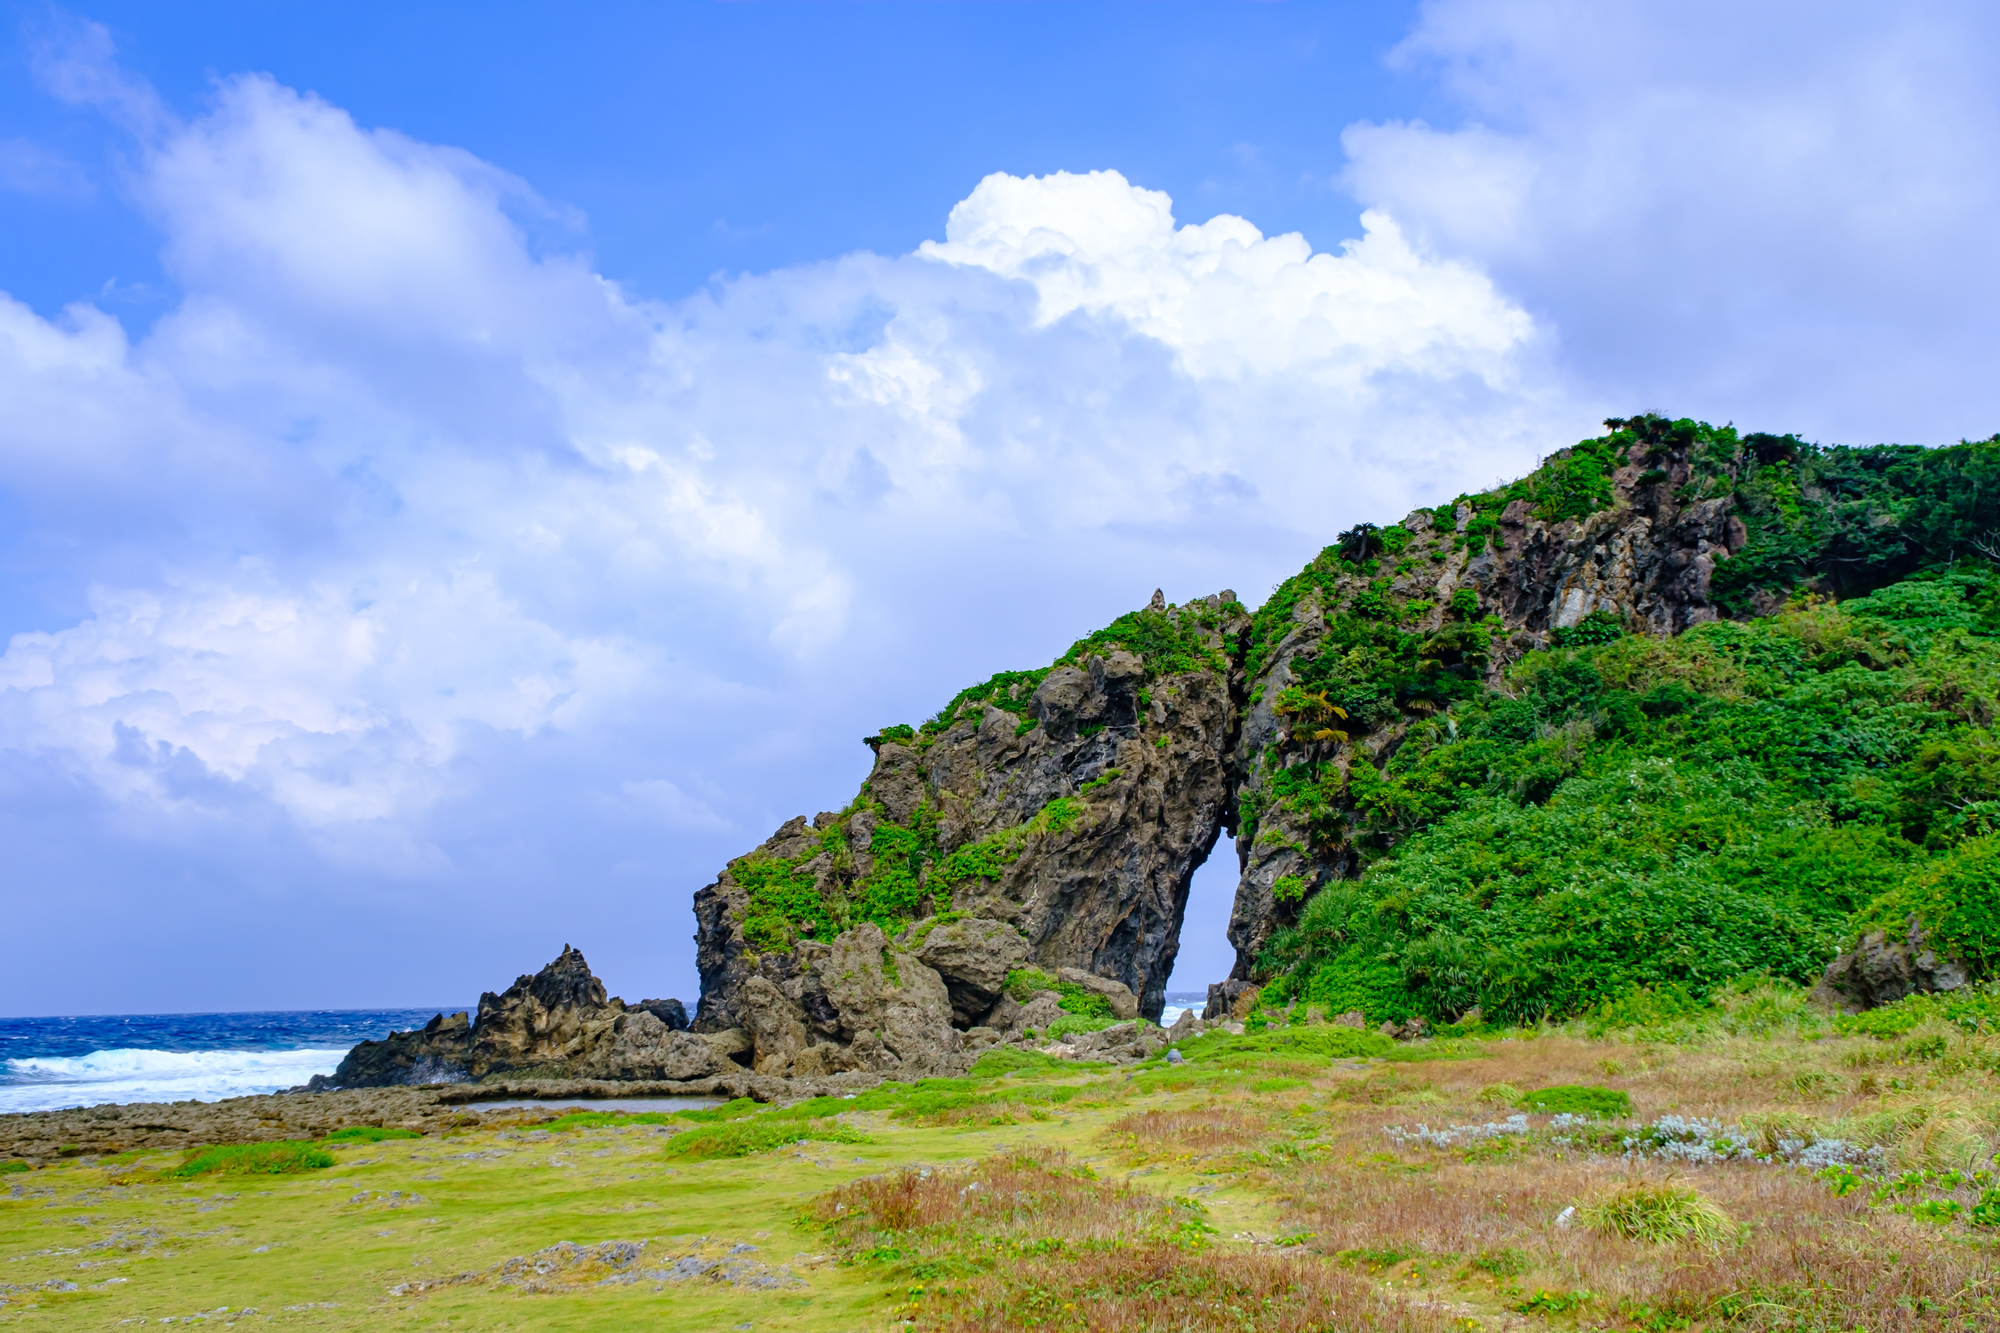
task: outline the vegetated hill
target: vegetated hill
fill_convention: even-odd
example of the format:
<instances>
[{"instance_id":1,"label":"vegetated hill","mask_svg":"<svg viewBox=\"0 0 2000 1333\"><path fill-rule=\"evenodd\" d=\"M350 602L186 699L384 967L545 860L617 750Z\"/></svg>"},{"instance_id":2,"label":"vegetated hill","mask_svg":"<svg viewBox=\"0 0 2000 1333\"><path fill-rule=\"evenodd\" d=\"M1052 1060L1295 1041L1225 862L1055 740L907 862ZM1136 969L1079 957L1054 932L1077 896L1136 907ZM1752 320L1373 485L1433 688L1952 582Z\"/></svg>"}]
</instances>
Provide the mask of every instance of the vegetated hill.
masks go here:
<instances>
[{"instance_id":1,"label":"vegetated hill","mask_svg":"<svg viewBox=\"0 0 2000 1333\"><path fill-rule=\"evenodd\" d=\"M1576 1012L1645 986L1702 993L1745 972L1811 979L1865 927L1919 928L1975 973L1993 960L1993 843L2000 770L1990 729L2000 691L2000 438L1946 448L1837 448L1651 415L1616 421L1511 485L1345 533L1251 614L1228 592L1179 607L1156 602L1077 642L1052 668L996 674L921 724L883 728L873 773L844 810L790 823L697 895L704 1031L740 1030L757 1068L775 1073L960 1060L958 1036L934 1030L944 994L969 1050L1019 1027L994 978L1019 962L1116 980L1157 1016L1192 873L1222 831L1235 835L1241 876L1229 933L1239 957L1224 1000L1254 985L1383 1018L1452 1018L1475 1005L1496 1019ZM850 1005L840 995L863 929L885 977ZM1002 960L959 942L966 931L1026 954Z\"/></svg>"}]
</instances>

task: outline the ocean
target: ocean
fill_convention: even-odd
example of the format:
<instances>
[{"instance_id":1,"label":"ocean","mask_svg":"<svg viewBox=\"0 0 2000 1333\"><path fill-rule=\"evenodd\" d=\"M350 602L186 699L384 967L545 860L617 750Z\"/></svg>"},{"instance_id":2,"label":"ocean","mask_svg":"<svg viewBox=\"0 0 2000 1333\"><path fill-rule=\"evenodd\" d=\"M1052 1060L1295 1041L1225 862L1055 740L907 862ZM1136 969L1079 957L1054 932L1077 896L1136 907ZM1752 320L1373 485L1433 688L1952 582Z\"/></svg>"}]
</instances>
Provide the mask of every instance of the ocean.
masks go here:
<instances>
[{"instance_id":1,"label":"ocean","mask_svg":"<svg viewBox=\"0 0 2000 1333\"><path fill-rule=\"evenodd\" d=\"M469 1008L463 1004L412 1009L0 1018L0 1113L47 1110L112 1103L209 1100L282 1090L306 1082L313 1074L331 1074L345 1053L358 1042L423 1025L435 1014Z\"/></svg>"},{"instance_id":2,"label":"ocean","mask_svg":"<svg viewBox=\"0 0 2000 1333\"><path fill-rule=\"evenodd\" d=\"M330 1074L353 1044L424 1025L434 1015L468 1009L462 1005L413 1009L294 1011L243 1013L0 1018L0 1113L50 1110L113 1103L212 1100L277 1091L302 1084L316 1074ZM1206 999L1201 992L1169 992L1161 1023L1170 1026L1185 1008L1199 1009Z\"/></svg>"}]
</instances>

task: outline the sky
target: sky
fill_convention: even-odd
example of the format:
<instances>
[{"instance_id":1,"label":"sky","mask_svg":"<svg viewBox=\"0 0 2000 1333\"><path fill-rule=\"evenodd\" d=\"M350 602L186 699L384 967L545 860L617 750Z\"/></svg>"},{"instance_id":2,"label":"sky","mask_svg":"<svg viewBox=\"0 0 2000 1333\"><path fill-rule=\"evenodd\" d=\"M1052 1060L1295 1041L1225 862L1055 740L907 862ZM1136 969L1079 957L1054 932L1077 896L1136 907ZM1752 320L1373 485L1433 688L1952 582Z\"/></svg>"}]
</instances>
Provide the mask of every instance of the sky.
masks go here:
<instances>
[{"instance_id":1,"label":"sky","mask_svg":"<svg viewBox=\"0 0 2000 1333\"><path fill-rule=\"evenodd\" d=\"M861 735L926 715L993 670L1039 665L1160 588L1177 602L1229 587L1253 605L1341 530L1517 475L1611 416L1652 409L1838 443L1946 443L1999 431L1993 195L2000 189L1999 20L1979 5L1449 3L1419 4L201 5L0 8L0 901L8 926L0 1014L466 1004L575 944L624 997L695 996L690 895L790 816L843 806L868 768ZM1220 979L1233 858L1224 847L1198 877L1174 989Z\"/></svg>"}]
</instances>

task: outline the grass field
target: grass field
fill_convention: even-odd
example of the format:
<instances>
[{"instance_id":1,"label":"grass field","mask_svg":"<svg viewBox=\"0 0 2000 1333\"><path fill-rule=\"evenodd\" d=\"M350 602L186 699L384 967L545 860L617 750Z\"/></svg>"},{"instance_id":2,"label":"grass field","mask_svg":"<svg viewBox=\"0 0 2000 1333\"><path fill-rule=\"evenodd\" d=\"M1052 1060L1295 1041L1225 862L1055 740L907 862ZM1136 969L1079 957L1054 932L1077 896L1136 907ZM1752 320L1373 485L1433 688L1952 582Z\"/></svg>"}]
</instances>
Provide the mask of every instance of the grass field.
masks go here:
<instances>
[{"instance_id":1,"label":"grass field","mask_svg":"<svg viewBox=\"0 0 2000 1333\"><path fill-rule=\"evenodd\" d=\"M72 1329L189 1322L306 1328L903 1330L1990 1329L2000 1328L2000 1191L1991 1179L2000 1103L2000 1039L1938 1007L1869 1034L1839 1029L1781 989L1650 1027L1516 1030L1330 1056L1351 1040L1322 1022L1196 1039L1183 1066L1022 1068L1004 1076L889 1086L847 1102L629 1117L525 1109L521 1123L423 1138L365 1137L241 1153L131 1155L0 1174L0 1325Z\"/></svg>"}]
</instances>

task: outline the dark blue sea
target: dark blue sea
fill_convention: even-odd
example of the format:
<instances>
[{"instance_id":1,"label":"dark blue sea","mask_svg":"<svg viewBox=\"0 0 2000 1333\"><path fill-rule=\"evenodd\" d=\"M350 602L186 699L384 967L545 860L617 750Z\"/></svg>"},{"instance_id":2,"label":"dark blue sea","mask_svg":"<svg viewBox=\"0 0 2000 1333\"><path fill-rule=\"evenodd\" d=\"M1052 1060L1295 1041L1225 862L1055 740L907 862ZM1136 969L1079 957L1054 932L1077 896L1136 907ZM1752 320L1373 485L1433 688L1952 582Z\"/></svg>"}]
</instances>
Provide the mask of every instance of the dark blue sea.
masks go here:
<instances>
[{"instance_id":1,"label":"dark blue sea","mask_svg":"<svg viewBox=\"0 0 2000 1333\"><path fill-rule=\"evenodd\" d=\"M0 1018L0 1113L54 1109L110 1103L219 1099L297 1086L317 1073L331 1073L353 1044L422 1025L435 1014L468 1008L462 1005L407 1009Z\"/></svg>"},{"instance_id":2,"label":"dark blue sea","mask_svg":"<svg viewBox=\"0 0 2000 1333\"><path fill-rule=\"evenodd\" d=\"M462 1005L407 1009L14 1018L0 1018L0 1113L46 1110L111 1103L218 1099L275 1091L305 1083L314 1074L331 1073L353 1044L424 1025L435 1014L467 1009ZM1200 1008L1206 997L1198 992L1170 992L1161 1022L1170 1026L1183 1007Z\"/></svg>"}]
</instances>

